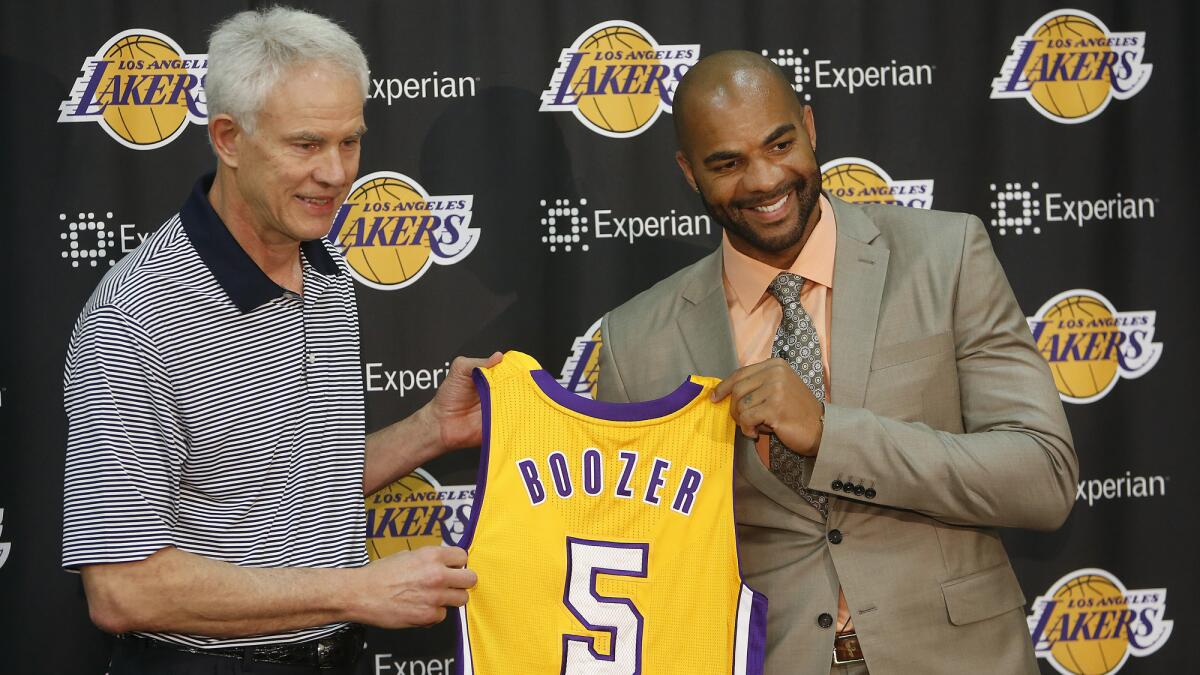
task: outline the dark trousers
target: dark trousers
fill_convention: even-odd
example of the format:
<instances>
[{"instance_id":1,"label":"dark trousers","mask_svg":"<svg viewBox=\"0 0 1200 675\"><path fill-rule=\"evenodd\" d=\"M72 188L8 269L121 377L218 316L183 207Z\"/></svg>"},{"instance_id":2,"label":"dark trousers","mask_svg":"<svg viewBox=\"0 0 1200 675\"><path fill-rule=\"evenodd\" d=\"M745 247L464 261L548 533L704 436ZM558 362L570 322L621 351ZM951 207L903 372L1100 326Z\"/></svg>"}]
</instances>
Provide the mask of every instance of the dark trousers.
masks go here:
<instances>
[{"instance_id":1,"label":"dark trousers","mask_svg":"<svg viewBox=\"0 0 1200 675\"><path fill-rule=\"evenodd\" d=\"M319 669L314 667L255 662L246 659L227 656L196 654L144 640L116 639L108 675L353 675L357 672L355 663L338 668Z\"/></svg>"}]
</instances>

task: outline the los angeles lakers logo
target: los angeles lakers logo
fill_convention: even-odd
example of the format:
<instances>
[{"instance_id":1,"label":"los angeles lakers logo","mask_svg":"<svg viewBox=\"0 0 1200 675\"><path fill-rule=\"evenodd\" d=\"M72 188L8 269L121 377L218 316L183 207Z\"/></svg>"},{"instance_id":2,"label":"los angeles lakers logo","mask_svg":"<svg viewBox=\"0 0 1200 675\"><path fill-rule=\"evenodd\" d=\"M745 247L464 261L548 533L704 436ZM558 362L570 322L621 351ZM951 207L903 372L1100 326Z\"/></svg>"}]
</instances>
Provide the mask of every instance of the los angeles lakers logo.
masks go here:
<instances>
[{"instance_id":1,"label":"los angeles lakers logo","mask_svg":"<svg viewBox=\"0 0 1200 675\"><path fill-rule=\"evenodd\" d=\"M433 264L452 265L467 257L478 243L479 229L470 227L473 195L431 196L415 181L400 173L381 171L364 176L355 182L346 201L336 214L328 239L341 248L355 278L363 284L379 290L395 290L414 284Z\"/></svg>"},{"instance_id":2,"label":"los angeles lakers logo","mask_svg":"<svg viewBox=\"0 0 1200 675\"><path fill-rule=\"evenodd\" d=\"M909 180L894 180L881 167L869 160L856 157L844 157L825 163L821 168L823 186L835 196L845 201L862 204L896 204L904 206L927 209L932 207L933 193L933 179Z\"/></svg>"},{"instance_id":3,"label":"los angeles lakers logo","mask_svg":"<svg viewBox=\"0 0 1200 675\"><path fill-rule=\"evenodd\" d=\"M1034 22L1027 32L1014 40L1011 54L1005 60L998 76L993 80L991 98L1024 98L1042 115L1057 122L1069 124L1082 123L1099 115L1113 98L1124 100L1133 97L1147 84L1153 66L1143 62L1146 40L1145 32L1116 32L1109 30L1095 15L1076 9L1062 9L1048 13Z\"/></svg>"},{"instance_id":4,"label":"los angeles lakers logo","mask_svg":"<svg viewBox=\"0 0 1200 675\"><path fill-rule=\"evenodd\" d=\"M1140 377L1154 367L1162 353L1162 344L1153 342L1156 311L1118 312L1105 297L1091 290L1075 289L1058 294L1049 300L1028 320L1037 348L1048 361L1062 400L1076 404L1090 403L1104 397L1120 378L1132 379Z\"/></svg>"},{"instance_id":5,"label":"los angeles lakers logo","mask_svg":"<svg viewBox=\"0 0 1200 675\"><path fill-rule=\"evenodd\" d=\"M1127 590L1118 578L1103 569L1089 568L1071 572L1055 582L1045 594L1036 598L1028 622L1037 657L1045 659L1059 672L1065 675L1102 675L1119 672L1130 656L1144 657L1154 653L1166 643L1172 631L1174 621L1165 619L1166 588Z\"/></svg>"},{"instance_id":6,"label":"los angeles lakers logo","mask_svg":"<svg viewBox=\"0 0 1200 675\"><path fill-rule=\"evenodd\" d=\"M370 559L375 560L395 552L437 545L453 545L458 542L469 519L475 491L475 485L459 485L443 486L430 474L422 469L413 472L366 498L366 540Z\"/></svg>"},{"instance_id":7,"label":"los angeles lakers logo","mask_svg":"<svg viewBox=\"0 0 1200 675\"><path fill-rule=\"evenodd\" d=\"M59 122L96 122L113 138L126 147L139 150L150 150L166 145L182 134L188 123L207 124L207 107L203 92L203 83L207 70L207 54L188 54L167 35L146 29L130 29L113 36L91 57L86 58L82 67L82 76L76 79L69 98L60 105Z\"/></svg>"},{"instance_id":8,"label":"los angeles lakers logo","mask_svg":"<svg viewBox=\"0 0 1200 675\"><path fill-rule=\"evenodd\" d=\"M564 364L558 382L565 388L575 394L589 398L595 398L599 368L599 357L602 340L601 335L601 319L597 319L583 335L576 338L571 353Z\"/></svg>"},{"instance_id":9,"label":"los angeles lakers logo","mask_svg":"<svg viewBox=\"0 0 1200 675\"><path fill-rule=\"evenodd\" d=\"M662 111L671 112L675 88L684 74L699 58L700 45L659 45L646 30L631 22L620 20L601 22L584 31L571 46L561 52L559 64L542 96L541 111L570 111L589 129L609 137L624 138L639 134L652 125Z\"/></svg>"}]
</instances>

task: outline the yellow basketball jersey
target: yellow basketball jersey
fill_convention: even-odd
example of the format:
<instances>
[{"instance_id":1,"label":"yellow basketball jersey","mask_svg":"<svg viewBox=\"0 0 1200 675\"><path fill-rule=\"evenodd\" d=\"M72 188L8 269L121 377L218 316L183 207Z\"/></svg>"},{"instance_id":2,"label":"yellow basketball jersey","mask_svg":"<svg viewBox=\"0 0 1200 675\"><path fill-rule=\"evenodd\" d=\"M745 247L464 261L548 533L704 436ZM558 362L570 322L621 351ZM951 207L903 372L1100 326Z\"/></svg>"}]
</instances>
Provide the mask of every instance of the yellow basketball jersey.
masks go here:
<instances>
[{"instance_id":1,"label":"yellow basketball jersey","mask_svg":"<svg viewBox=\"0 0 1200 675\"><path fill-rule=\"evenodd\" d=\"M459 672L465 675L579 675L762 674L767 599L744 585L740 576L735 542L732 487L734 425L725 400L714 404L709 396L718 379L693 376L669 396L649 402L626 404L603 403L569 393L529 355L510 351L497 366L474 373L483 409L484 444L472 518L461 541L479 578L460 614Z\"/></svg>"}]
</instances>

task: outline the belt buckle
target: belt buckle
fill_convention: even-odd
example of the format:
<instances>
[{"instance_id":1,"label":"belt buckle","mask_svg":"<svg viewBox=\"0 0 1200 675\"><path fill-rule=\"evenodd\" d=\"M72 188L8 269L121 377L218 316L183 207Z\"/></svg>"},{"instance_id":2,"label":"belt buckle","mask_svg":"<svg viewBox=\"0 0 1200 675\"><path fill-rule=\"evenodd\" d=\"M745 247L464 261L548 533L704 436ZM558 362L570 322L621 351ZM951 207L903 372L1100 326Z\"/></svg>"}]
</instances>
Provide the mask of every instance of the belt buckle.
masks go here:
<instances>
[{"instance_id":1,"label":"belt buckle","mask_svg":"<svg viewBox=\"0 0 1200 675\"><path fill-rule=\"evenodd\" d=\"M331 669L344 666L356 660L362 648L363 635L361 627L353 626L345 630L340 631L319 640L315 646L315 664L318 669Z\"/></svg>"},{"instance_id":2,"label":"belt buckle","mask_svg":"<svg viewBox=\"0 0 1200 675\"><path fill-rule=\"evenodd\" d=\"M834 647L832 651L832 661L833 665L841 665L865 662L865 659L859 646L856 633L847 633L843 635L836 635ZM844 660L839 657L839 651L837 647L837 641L847 639L852 637L853 641L848 647L849 651L848 658Z\"/></svg>"},{"instance_id":3,"label":"belt buckle","mask_svg":"<svg viewBox=\"0 0 1200 675\"><path fill-rule=\"evenodd\" d=\"M315 664L318 669L333 668L333 661L338 657L338 652L337 635L317 641L315 653Z\"/></svg>"}]
</instances>

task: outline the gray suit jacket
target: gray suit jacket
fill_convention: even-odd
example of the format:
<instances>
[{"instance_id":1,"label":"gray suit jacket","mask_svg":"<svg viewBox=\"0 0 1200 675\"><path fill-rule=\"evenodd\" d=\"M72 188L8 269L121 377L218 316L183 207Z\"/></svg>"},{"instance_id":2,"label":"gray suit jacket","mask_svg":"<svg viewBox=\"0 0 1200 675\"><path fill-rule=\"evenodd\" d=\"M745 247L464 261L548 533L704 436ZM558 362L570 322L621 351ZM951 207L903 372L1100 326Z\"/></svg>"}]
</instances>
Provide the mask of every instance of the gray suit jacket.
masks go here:
<instances>
[{"instance_id":1,"label":"gray suit jacket","mask_svg":"<svg viewBox=\"0 0 1200 675\"><path fill-rule=\"evenodd\" d=\"M834 630L817 625L822 612L836 616L838 585L844 590L871 674L1038 673L1023 609L1025 600L995 527L1052 530L1061 524L1073 506L1078 466L1060 398L979 220L972 216L888 206L858 206L833 199L837 236L830 344L830 393L821 445L808 486L829 492L835 479L875 488L874 498L835 493L827 521L764 467L750 440L740 436L736 446L735 503L741 570L748 584L769 597L767 673L828 674ZM598 398L615 401L651 400L669 392L691 373L725 377L738 367L723 289L720 249L611 311L603 320ZM836 528L843 537L836 545L826 535Z\"/></svg>"}]
</instances>

